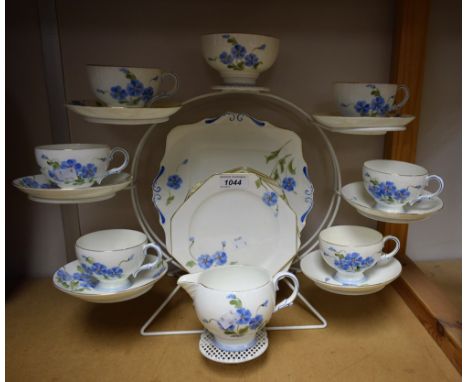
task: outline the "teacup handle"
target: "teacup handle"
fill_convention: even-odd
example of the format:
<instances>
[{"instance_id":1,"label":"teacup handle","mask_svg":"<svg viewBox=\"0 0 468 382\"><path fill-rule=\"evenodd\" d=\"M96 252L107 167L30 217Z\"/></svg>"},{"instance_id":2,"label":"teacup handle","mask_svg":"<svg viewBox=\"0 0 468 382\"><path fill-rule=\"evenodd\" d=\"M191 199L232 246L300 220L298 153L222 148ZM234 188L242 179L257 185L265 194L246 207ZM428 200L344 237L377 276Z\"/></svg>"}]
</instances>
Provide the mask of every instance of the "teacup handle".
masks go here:
<instances>
[{"instance_id":1,"label":"teacup handle","mask_svg":"<svg viewBox=\"0 0 468 382\"><path fill-rule=\"evenodd\" d=\"M402 108L407 102L408 101L410 96L410 92L408 86L404 85L398 85L397 90L403 90L404 95L402 101L392 107L392 111L395 111Z\"/></svg>"},{"instance_id":2,"label":"teacup handle","mask_svg":"<svg viewBox=\"0 0 468 382\"><path fill-rule=\"evenodd\" d=\"M278 283L282 278L289 278L293 282L294 286L293 292L290 296L279 303L274 308L273 312L277 312L277 311L292 305L298 293L299 289L299 282L296 276L291 273L287 272L280 272L274 276L273 279L275 290L279 290Z\"/></svg>"},{"instance_id":3,"label":"teacup handle","mask_svg":"<svg viewBox=\"0 0 468 382\"><path fill-rule=\"evenodd\" d=\"M388 260L397 254L400 248L400 242L398 238L394 236L390 235L383 237L383 244L388 241L391 240L395 242L395 247L391 252L387 253L382 252L382 255L380 261L383 261Z\"/></svg>"},{"instance_id":4,"label":"teacup handle","mask_svg":"<svg viewBox=\"0 0 468 382\"><path fill-rule=\"evenodd\" d=\"M124 149L119 147L116 147L111 150L107 160L110 161L112 160L116 152L122 153L124 157L124 161L122 165L118 167L110 169L98 180L98 184L100 184L104 178L105 178L110 175L119 173L124 170L127 166L129 162L129 156L128 152Z\"/></svg>"},{"instance_id":5,"label":"teacup handle","mask_svg":"<svg viewBox=\"0 0 468 382\"><path fill-rule=\"evenodd\" d=\"M155 95L148 103L148 105L150 105L154 102L159 99L166 98L172 95L177 91L179 87L179 83L178 78L174 73L168 72L163 72L161 76L161 87L167 77L168 78L172 78L172 79L174 83L171 89L167 90Z\"/></svg>"},{"instance_id":6,"label":"teacup handle","mask_svg":"<svg viewBox=\"0 0 468 382\"><path fill-rule=\"evenodd\" d=\"M433 180L437 182L438 182L439 186L437 190L433 193L424 195L421 195L415 199L415 200L409 203L411 206L418 202L425 200L428 200L438 195L443 191L444 187L444 182L442 178L436 175L428 175L426 178L426 184Z\"/></svg>"},{"instance_id":7,"label":"teacup handle","mask_svg":"<svg viewBox=\"0 0 468 382\"><path fill-rule=\"evenodd\" d=\"M157 254L157 258L154 262L142 265L138 270L133 273L133 277L135 278L139 273L143 271L152 269L153 268L161 262L163 258L162 250L161 249L157 244L153 243L148 243L143 247L143 251L146 258L148 250L149 249L151 248L156 250Z\"/></svg>"}]
</instances>

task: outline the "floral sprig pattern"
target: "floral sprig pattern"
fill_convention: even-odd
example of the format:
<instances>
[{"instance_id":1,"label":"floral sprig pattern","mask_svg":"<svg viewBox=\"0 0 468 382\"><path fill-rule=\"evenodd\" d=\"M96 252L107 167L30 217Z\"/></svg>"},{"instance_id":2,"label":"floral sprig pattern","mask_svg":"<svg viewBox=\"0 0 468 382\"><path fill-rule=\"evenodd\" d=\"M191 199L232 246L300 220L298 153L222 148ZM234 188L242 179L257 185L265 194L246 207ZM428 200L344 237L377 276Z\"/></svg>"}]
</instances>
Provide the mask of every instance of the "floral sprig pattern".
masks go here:
<instances>
[{"instance_id":1,"label":"floral sprig pattern","mask_svg":"<svg viewBox=\"0 0 468 382\"><path fill-rule=\"evenodd\" d=\"M98 281L89 274L85 273L83 269L79 269L79 271L72 274L70 274L63 268L62 268L56 272L55 278L58 283L63 287L70 290L75 291L81 291L93 289L97 285Z\"/></svg>"},{"instance_id":2,"label":"floral sprig pattern","mask_svg":"<svg viewBox=\"0 0 468 382\"><path fill-rule=\"evenodd\" d=\"M97 168L95 164L93 163L82 164L75 159L69 159L60 162L48 159L47 164L53 168L48 170L49 177L55 181L66 183L64 184L81 185L87 183L94 183L96 179Z\"/></svg>"},{"instance_id":3,"label":"floral sprig pattern","mask_svg":"<svg viewBox=\"0 0 468 382\"><path fill-rule=\"evenodd\" d=\"M333 248L329 248L335 258L334 265L338 268L345 271L350 272L361 272L372 265L375 261L373 257L371 256L364 258L357 252L346 253L343 251L337 251Z\"/></svg>"},{"instance_id":4,"label":"floral sprig pattern","mask_svg":"<svg viewBox=\"0 0 468 382\"><path fill-rule=\"evenodd\" d=\"M355 111L361 115L359 116L386 116L391 110L391 106L390 106L393 102L394 96L389 97L386 101L381 95L380 90L373 84L367 84L366 87L372 90L370 94L374 97L370 100L370 103L364 100L360 100L356 102L353 106ZM341 106L345 107L349 107L351 105L342 103Z\"/></svg>"},{"instance_id":5,"label":"floral sprig pattern","mask_svg":"<svg viewBox=\"0 0 468 382\"><path fill-rule=\"evenodd\" d=\"M19 180L19 184L24 187L28 188L43 189L51 189L58 188L58 186L52 183L41 183L36 180L32 177L24 177Z\"/></svg>"},{"instance_id":6,"label":"floral sprig pattern","mask_svg":"<svg viewBox=\"0 0 468 382\"><path fill-rule=\"evenodd\" d=\"M294 159L291 154L287 154L283 155L282 152L283 148L291 141L288 141L279 148L271 152L265 156L266 163L273 161L274 165L270 173L270 177L274 180L278 182L283 189L288 192L295 192L295 188L297 184L295 178L294 180L294 175L296 175L296 169L294 166Z\"/></svg>"},{"instance_id":7,"label":"floral sprig pattern","mask_svg":"<svg viewBox=\"0 0 468 382\"><path fill-rule=\"evenodd\" d=\"M214 266L220 266L224 265L228 263L228 255L225 249L227 244L225 240L221 242L221 249L217 250L212 254L204 253L197 256L192 254L192 249L195 243L195 238L190 236L189 241L189 252L193 260L189 260L185 265L190 268L192 268L197 265L202 269L208 269ZM231 262L228 264L233 265L238 262Z\"/></svg>"},{"instance_id":8,"label":"floral sprig pattern","mask_svg":"<svg viewBox=\"0 0 468 382\"><path fill-rule=\"evenodd\" d=\"M221 315L218 319L203 319L204 323L216 322L220 329L224 331L224 334L234 337L241 337L251 330L257 330L262 328L265 324L263 315L258 313L262 308L266 308L269 304L269 300L266 300L256 308L254 313L250 310L244 307L241 300L235 294L231 293L225 297L229 300L229 304L234 308Z\"/></svg>"},{"instance_id":9,"label":"floral sprig pattern","mask_svg":"<svg viewBox=\"0 0 468 382\"><path fill-rule=\"evenodd\" d=\"M131 255L129 258L118 263L118 265L113 267L108 267L102 263L96 262L90 257L84 256L85 263L81 262L78 268L79 271L91 276L96 275L102 277L107 280L115 279L119 279L123 277L123 270L120 265L133 259L135 255Z\"/></svg>"},{"instance_id":10,"label":"floral sprig pattern","mask_svg":"<svg viewBox=\"0 0 468 382\"><path fill-rule=\"evenodd\" d=\"M237 71L242 71L248 68L253 69L257 69L263 62L259 58L254 52L258 50L262 51L266 49L266 44L262 44L259 46L254 48L251 52L247 52L246 47L239 43L236 38L228 34L222 36L231 46L231 50L222 52L216 57L208 58L208 60L213 61L218 60L223 64L229 69Z\"/></svg>"},{"instance_id":11,"label":"floral sprig pattern","mask_svg":"<svg viewBox=\"0 0 468 382\"><path fill-rule=\"evenodd\" d=\"M392 204L394 203L398 203L405 204L410 194L409 188L404 188L398 189L393 181L388 181L380 182L376 179L372 179L369 174L366 173L365 176L370 178L368 187L368 191L377 199L383 202Z\"/></svg>"},{"instance_id":12,"label":"floral sprig pattern","mask_svg":"<svg viewBox=\"0 0 468 382\"><path fill-rule=\"evenodd\" d=\"M188 163L188 159L184 159L177 167L175 173L169 176L168 176L167 180L166 185L169 189L168 190L168 195L166 199L166 205L168 205L173 201L175 197L170 190L170 189L175 190L179 190L183 182L183 179L177 174L181 165L184 165Z\"/></svg>"},{"instance_id":13,"label":"floral sprig pattern","mask_svg":"<svg viewBox=\"0 0 468 382\"><path fill-rule=\"evenodd\" d=\"M149 102L154 96L154 88L150 86L146 87L144 85L128 68L119 68L120 72L122 72L129 81L125 87L118 85L111 86L110 90L97 89L97 92L103 94L110 94L110 96L121 104L132 105L137 105L141 100L145 103ZM157 81L160 76L156 76L150 81Z\"/></svg>"}]
</instances>

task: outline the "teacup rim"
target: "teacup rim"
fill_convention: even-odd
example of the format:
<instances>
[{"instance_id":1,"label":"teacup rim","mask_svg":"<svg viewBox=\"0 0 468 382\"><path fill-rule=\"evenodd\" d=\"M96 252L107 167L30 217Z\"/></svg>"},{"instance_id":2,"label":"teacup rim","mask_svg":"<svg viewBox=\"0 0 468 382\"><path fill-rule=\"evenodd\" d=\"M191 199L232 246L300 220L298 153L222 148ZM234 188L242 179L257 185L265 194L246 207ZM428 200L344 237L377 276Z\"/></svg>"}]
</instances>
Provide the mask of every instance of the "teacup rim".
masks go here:
<instances>
[{"instance_id":1,"label":"teacup rim","mask_svg":"<svg viewBox=\"0 0 468 382\"><path fill-rule=\"evenodd\" d=\"M271 35L263 34L250 33L240 32L227 32L217 33L213 32L215 33L206 33L201 35L202 39L204 37L220 35L220 36L229 34L230 35L252 36L263 37L265 37L277 40L279 43L280 39L279 38Z\"/></svg>"},{"instance_id":2,"label":"teacup rim","mask_svg":"<svg viewBox=\"0 0 468 382\"><path fill-rule=\"evenodd\" d=\"M428 170L421 166L413 163L402 161L387 159L371 159L373 160L368 160L364 162L363 167L372 171L373 171L389 175L395 175L405 177L413 177L428 176ZM401 164L415 168L418 168L423 173L417 174L402 174L396 171L385 171L380 169L372 168L370 164L372 162L380 162L384 162Z\"/></svg>"},{"instance_id":3,"label":"teacup rim","mask_svg":"<svg viewBox=\"0 0 468 382\"><path fill-rule=\"evenodd\" d=\"M88 233L78 238L75 243L75 248L79 248L79 249L92 252L103 253L108 253L124 251L134 248L138 247L146 243L148 240L147 236L142 232L136 230L126 229L106 229L108 230L103 230L95 231ZM108 231L127 231L141 234L144 236L144 240L140 243L123 248L103 250L99 250L95 249L87 248L82 245L79 244L79 241L87 236L103 232L107 232Z\"/></svg>"},{"instance_id":4,"label":"teacup rim","mask_svg":"<svg viewBox=\"0 0 468 382\"><path fill-rule=\"evenodd\" d=\"M138 69L149 70L157 70L162 72L166 72L166 70L161 68L146 66L137 66L117 65L97 64L86 64L87 69L88 68L105 68L112 69L119 68L117 69L124 68L131 70L134 69L140 70Z\"/></svg>"},{"instance_id":5,"label":"teacup rim","mask_svg":"<svg viewBox=\"0 0 468 382\"><path fill-rule=\"evenodd\" d=\"M319 233L319 240L322 241L329 243L333 245L344 247L363 248L372 246L381 243L384 237L383 237L382 233L376 230L369 227L360 226L354 225L338 225L336 226L331 226L323 230ZM325 231L337 228L343 228L343 227L364 229L370 231L379 235L379 239L374 242L370 242L365 244L355 244L357 245L346 244L334 242L330 240L324 239L321 234Z\"/></svg>"},{"instance_id":6,"label":"teacup rim","mask_svg":"<svg viewBox=\"0 0 468 382\"><path fill-rule=\"evenodd\" d=\"M62 151L77 151L95 149L109 149L110 151L110 146L106 144L90 143L64 143L62 144L52 144L36 146L34 150L39 150Z\"/></svg>"},{"instance_id":7,"label":"teacup rim","mask_svg":"<svg viewBox=\"0 0 468 382\"><path fill-rule=\"evenodd\" d=\"M371 84L377 86L388 85L392 85L396 86L400 85L396 83L392 83L374 82L369 82L351 81L335 81L334 80L333 85L367 85Z\"/></svg>"}]
</instances>

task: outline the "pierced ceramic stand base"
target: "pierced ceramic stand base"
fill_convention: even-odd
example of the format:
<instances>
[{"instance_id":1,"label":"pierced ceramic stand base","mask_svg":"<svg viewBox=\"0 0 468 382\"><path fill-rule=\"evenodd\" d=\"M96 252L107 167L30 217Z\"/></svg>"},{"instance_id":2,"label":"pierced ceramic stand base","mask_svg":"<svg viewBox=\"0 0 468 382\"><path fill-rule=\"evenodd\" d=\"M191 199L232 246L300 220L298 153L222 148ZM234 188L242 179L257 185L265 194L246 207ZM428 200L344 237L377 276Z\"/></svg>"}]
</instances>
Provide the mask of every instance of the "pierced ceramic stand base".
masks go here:
<instances>
[{"instance_id":1,"label":"pierced ceramic stand base","mask_svg":"<svg viewBox=\"0 0 468 382\"><path fill-rule=\"evenodd\" d=\"M160 306L156 310L153 314L145 323L140 330L140 334L143 336L152 336L175 335L198 334L204 333L204 330L189 330L167 331L155 331L151 332L146 330L160 313L161 313L168 304L174 297L181 288L178 284L174 289ZM317 311L303 295L299 291L297 298L301 300L309 310L321 323L319 324L288 326L282 326L268 327L265 329L271 331L276 330L301 330L322 329L327 327L327 322L323 316ZM294 291L294 286L288 281L284 280L290 289Z\"/></svg>"},{"instance_id":2,"label":"pierced ceramic stand base","mask_svg":"<svg viewBox=\"0 0 468 382\"><path fill-rule=\"evenodd\" d=\"M268 338L265 328L256 332L256 342L254 346L242 351L226 351L219 348L216 345L213 334L205 330L202 332L199 343L199 349L202 355L215 362L230 364L236 364L250 361L259 357L268 349Z\"/></svg>"}]
</instances>

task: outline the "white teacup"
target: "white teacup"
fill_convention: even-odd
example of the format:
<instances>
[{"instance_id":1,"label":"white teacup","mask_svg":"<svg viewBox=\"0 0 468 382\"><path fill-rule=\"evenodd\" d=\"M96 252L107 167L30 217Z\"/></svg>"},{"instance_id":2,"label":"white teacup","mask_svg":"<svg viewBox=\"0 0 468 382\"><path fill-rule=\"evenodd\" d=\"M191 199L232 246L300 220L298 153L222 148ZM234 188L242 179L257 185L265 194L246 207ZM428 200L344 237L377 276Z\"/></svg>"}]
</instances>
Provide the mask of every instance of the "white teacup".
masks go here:
<instances>
[{"instance_id":1,"label":"white teacup","mask_svg":"<svg viewBox=\"0 0 468 382\"><path fill-rule=\"evenodd\" d=\"M320 232L319 237L319 243L323 258L327 264L337 271L334 279L345 284L358 285L366 280L364 273L378 263L387 261L397 253L400 247L400 243L398 238L390 235L385 237L379 232L370 228L358 226L350 226L345 225L330 227ZM395 242L395 248L388 254L382 252L385 242L391 240Z\"/></svg>"},{"instance_id":2,"label":"white teacup","mask_svg":"<svg viewBox=\"0 0 468 382\"><path fill-rule=\"evenodd\" d=\"M39 146L35 148L35 155L42 174L61 188L70 189L86 188L90 187L95 183L100 183L105 177L122 172L127 167L129 160L129 154L125 149L117 147L112 149L109 146L101 144L57 144L51 145ZM124 157L124 162L120 166L107 170L109 164L116 152L121 153Z\"/></svg>"},{"instance_id":3,"label":"white teacup","mask_svg":"<svg viewBox=\"0 0 468 382\"><path fill-rule=\"evenodd\" d=\"M93 91L97 98L109 106L126 107L142 107L149 106L158 99L164 98L168 97L176 92L178 88L178 78L174 73L166 72L160 69L156 68L117 67L111 66L87 65L88 76ZM171 90L158 92L162 83L170 78L174 81Z\"/></svg>"},{"instance_id":4,"label":"white teacup","mask_svg":"<svg viewBox=\"0 0 468 382\"><path fill-rule=\"evenodd\" d=\"M148 244L146 235L137 231L125 229L111 229L107 230L98 231L82 236L76 241L75 248L76 254L84 273L85 273L99 280L98 289L109 290L121 290L126 288L131 285L130 276L136 277L139 272L150 269L159 265L162 261L162 252L159 246L153 243ZM147 252L150 248L155 249L158 255L154 262L143 265Z\"/></svg>"},{"instance_id":5,"label":"white teacup","mask_svg":"<svg viewBox=\"0 0 468 382\"><path fill-rule=\"evenodd\" d=\"M391 112L396 111L405 105L409 98L409 90L406 85L388 84L358 83L336 83L334 86L334 93L338 109L342 115L347 116L385 117ZM399 89L403 89L404 95L403 100L397 104L394 103L396 94Z\"/></svg>"},{"instance_id":6,"label":"white teacup","mask_svg":"<svg viewBox=\"0 0 468 382\"><path fill-rule=\"evenodd\" d=\"M430 199L440 194L444 187L444 183L443 179L436 175L429 175L427 170L421 166L406 162L391 160L378 160L366 161L363 166L362 173L365 188L376 202L376 208L382 210L392 212L404 212L406 206L411 206L418 202ZM424 190L432 179L440 185L434 193L425 193Z\"/></svg>"},{"instance_id":7,"label":"white teacup","mask_svg":"<svg viewBox=\"0 0 468 382\"><path fill-rule=\"evenodd\" d=\"M279 47L279 40L273 37L260 35L239 33L219 33L217 34L209 34L202 36L202 50L204 58L209 65L220 73L225 83L229 85L254 85L259 74L269 69L274 63L278 55Z\"/></svg>"}]
</instances>

